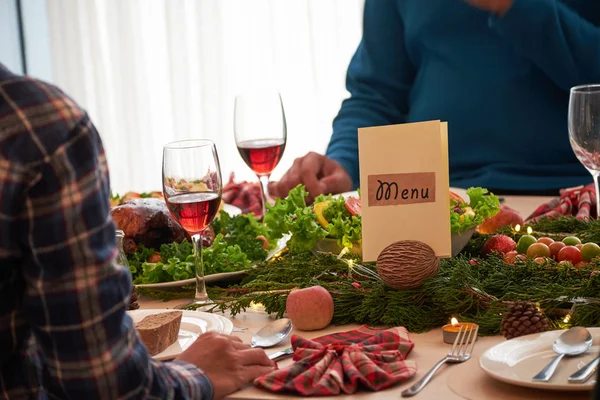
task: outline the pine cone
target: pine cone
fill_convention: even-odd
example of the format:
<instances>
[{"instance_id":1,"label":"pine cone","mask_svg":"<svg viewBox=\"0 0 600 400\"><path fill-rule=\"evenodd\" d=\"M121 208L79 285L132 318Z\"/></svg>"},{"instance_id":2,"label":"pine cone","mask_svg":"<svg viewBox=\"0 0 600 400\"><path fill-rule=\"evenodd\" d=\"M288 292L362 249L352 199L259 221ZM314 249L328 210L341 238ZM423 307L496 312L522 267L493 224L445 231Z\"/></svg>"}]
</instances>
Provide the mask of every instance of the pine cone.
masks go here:
<instances>
[{"instance_id":1,"label":"pine cone","mask_svg":"<svg viewBox=\"0 0 600 400\"><path fill-rule=\"evenodd\" d=\"M510 305L508 311L503 315L501 331L506 339L509 339L530 334L543 332L548 330L548 321L546 317L533 303L523 301L519 302L516 302Z\"/></svg>"},{"instance_id":2,"label":"pine cone","mask_svg":"<svg viewBox=\"0 0 600 400\"><path fill-rule=\"evenodd\" d=\"M135 286L133 286L132 293L130 299L130 303L128 309L131 310L135 310L139 308L138 300L139 296L137 290Z\"/></svg>"}]
</instances>

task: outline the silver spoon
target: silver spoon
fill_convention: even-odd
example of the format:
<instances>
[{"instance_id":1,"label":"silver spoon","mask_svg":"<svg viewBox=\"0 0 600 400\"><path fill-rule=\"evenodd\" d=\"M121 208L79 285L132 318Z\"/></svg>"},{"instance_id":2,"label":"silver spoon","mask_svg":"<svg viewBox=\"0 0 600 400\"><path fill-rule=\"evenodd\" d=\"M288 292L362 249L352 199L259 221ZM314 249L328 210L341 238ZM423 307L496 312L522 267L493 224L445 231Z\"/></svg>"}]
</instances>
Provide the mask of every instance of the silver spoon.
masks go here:
<instances>
[{"instance_id":1,"label":"silver spoon","mask_svg":"<svg viewBox=\"0 0 600 400\"><path fill-rule=\"evenodd\" d=\"M254 334L251 341L251 346L254 347L267 348L275 346L284 340L291 332L293 328L292 321L286 317L272 322L267 325Z\"/></svg>"},{"instance_id":2,"label":"silver spoon","mask_svg":"<svg viewBox=\"0 0 600 400\"><path fill-rule=\"evenodd\" d=\"M583 327L572 327L557 338L553 345L553 349L558 355L544 368L536 375L532 379L533 381L542 382L546 382L550 380L560 362L565 355L572 356L578 355L586 352L592 346L592 337L589 331Z\"/></svg>"}]
</instances>

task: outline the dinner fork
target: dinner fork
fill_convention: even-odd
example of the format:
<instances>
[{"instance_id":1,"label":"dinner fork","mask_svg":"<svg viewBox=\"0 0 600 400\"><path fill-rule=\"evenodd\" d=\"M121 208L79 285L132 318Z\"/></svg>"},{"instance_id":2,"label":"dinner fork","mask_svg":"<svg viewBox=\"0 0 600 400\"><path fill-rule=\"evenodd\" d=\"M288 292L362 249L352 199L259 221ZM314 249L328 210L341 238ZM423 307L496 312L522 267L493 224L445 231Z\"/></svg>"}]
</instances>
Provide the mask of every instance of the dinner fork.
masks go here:
<instances>
[{"instance_id":1,"label":"dinner fork","mask_svg":"<svg viewBox=\"0 0 600 400\"><path fill-rule=\"evenodd\" d=\"M423 389L442 365L446 363L461 363L470 359L478 333L478 327L469 327L461 326L452 346L446 357L441 360L431 368L432 369L418 381L409 388L405 390L401 393L402 397L408 397L413 396Z\"/></svg>"}]
</instances>

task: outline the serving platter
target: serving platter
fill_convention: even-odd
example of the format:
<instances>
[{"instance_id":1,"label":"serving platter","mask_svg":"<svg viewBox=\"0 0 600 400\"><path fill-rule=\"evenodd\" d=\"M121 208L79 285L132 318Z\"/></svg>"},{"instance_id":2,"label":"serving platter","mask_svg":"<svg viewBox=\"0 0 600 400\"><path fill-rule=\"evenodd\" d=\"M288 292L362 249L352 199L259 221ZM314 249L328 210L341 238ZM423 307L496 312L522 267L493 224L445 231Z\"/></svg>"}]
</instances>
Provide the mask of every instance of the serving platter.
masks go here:
<instances>
[{"instance_id":1,"label":"serving platter","mask_svg":"<svg viewBox=\"0 0 600 400\"><path fill-rule=\"evenodd\" d=\"M247 274L247 270L241 270L243 271L238 271L223 273L211 274L205 276L205 284L228 283L232 283L239 282ZM156 290L169 291L177 290L185 286L191 286L195 284L195 278L190 279L167 282L148 284L135 284L136 287ZM290 237L289 233L280 238L275 248L268 253L266 260L268 260L280 253L285 247Z\"/></svg>"},{"instance_id":2,"label":"serving platter","mask_svg":"<svg viewBox=\"0 0 600 400\"><path fill-rule=\"evenodd\" d=\"M142 288L160 290L171 290L178 289L184 286L190 286L195 284L195 277L190 279L166 282L147 284L136 284L135 287ZM205 284L211 284L232 282L241 280L247 273L246 271L236 271L232 272L205 275Z\"/></svg>"}]
</instances>

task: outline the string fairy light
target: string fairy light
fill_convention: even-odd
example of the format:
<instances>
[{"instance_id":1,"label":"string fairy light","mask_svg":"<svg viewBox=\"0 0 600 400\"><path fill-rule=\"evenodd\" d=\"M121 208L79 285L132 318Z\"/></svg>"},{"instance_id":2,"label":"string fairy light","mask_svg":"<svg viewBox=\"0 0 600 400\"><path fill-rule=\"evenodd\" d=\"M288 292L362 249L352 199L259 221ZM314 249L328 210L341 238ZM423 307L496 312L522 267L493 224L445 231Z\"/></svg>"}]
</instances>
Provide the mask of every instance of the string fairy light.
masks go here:
<instances>
[{"instance_id":1,"label":"string fairy light","mask_svg":"<svg viewBox=\"0 0 600 400\"><path fill-rule=\"evenodd\" d=\"M521 226L522 225L518 224L514 227L515 232L519 232L521 230Z\"/></svg>"}]
</instances>

